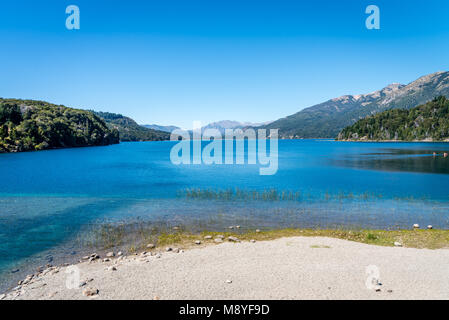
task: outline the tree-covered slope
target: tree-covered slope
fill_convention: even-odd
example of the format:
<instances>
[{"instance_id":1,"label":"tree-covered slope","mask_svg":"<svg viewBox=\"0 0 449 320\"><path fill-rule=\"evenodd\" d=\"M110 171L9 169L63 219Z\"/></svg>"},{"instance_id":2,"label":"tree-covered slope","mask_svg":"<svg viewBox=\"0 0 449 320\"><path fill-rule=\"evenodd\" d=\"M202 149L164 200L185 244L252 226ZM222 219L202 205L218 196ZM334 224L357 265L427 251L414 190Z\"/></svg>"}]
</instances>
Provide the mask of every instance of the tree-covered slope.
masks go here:
<instances>
[{"instance_id":1,"label":"tree-covered slope","mask_svg":"<svg viewBox=\"0 0 449 320\"><path fill-rule=\"evenodd\" d=\"M88 111L69 108L61 105L56 105L41 101L12 99L4 99L0 98L0 152L16 152L70 147L97 146L113 144L119 142L118 131L108 129L104 121L92 113Z\"/></svg>"},{"instance_id":2,"label":"tree-covered slope","mask_svg":"<svg viewBox=\"0 0 449 320\"><path fill-rule=\"evenodd\" d=\"M115 129L119 131L121 141L155 141L170 140L170 133L152 129L144 127L139 125L133 120L120 114L111 113L107 112L93 112L98 116L102 118L106 123L110 129Z\"/></svg>"},{"instance_id":3,"label":"tree-covered slope","mask_svg":"<svg viewBox=\"0 0 449 320\"><path fill-rule=\"evenodd\" d=\"M449 101L445 96L440 96L425 104L411 109L393 109L382 112L358 121L354 124L344 129L338 136L338 140L375 141L389 140L404 141L444 141L449 139Z\"/></svg>"}]
</instances>

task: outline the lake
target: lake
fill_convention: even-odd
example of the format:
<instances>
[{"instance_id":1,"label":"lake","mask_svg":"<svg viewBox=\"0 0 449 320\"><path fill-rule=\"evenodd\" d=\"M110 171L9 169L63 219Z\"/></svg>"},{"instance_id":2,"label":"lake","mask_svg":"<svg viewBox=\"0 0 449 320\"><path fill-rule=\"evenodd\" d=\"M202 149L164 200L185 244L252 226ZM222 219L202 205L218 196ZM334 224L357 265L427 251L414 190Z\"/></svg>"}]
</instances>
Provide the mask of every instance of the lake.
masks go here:
<instances>
[{"instance_id":1,"label":"lake","mask_svg":"<svg viewBox=\"0 0 449 320\"><path fill-rule=\"evenodd\" d=\"M350 228L396 229L409 228L415 223L425 226L430 224L437 228L447 229L449 225L449 159L439 155L434 158L433 153L449 152L449 143L356 143L325 140L279 140L279 166L276 176L259 176L259 165L172 165L169 156L174 142L139 142L100 147L54 150L30 153L0 154L0 289L5 289L36 266L78 259L87 250L86 241L93 229L103 224L123 224L139 222L169 227L181 225L192 230L222 230L231 225L242 225L242 230L255 228L264 229L287 227Z\"/></svg>"}]
</instances>

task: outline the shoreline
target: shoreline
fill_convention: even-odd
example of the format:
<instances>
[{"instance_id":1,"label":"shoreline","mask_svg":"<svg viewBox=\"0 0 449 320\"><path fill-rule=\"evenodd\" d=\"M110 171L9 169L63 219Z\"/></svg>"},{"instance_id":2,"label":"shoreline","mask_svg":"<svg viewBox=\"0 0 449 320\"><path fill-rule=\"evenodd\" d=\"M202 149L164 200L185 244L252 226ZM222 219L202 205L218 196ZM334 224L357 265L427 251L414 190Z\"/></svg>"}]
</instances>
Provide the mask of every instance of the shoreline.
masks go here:
<instances>
[{"instance_id":1,"label":"shoreline","mask_svg":"<svg viewBox=\"0 0 449 320\"><path fill-rule=\"evenodd\" d=\"M270 256L282 252L302 268L309 269L303 276L320 277L309 265L304 265L303 259L315 260L315 254L320 254L325 261L315 262L315 269L319 270L328 268L327 259L331 259L331 265L344 273L347 263L335 256L332 249L337 247L342 256L353 256L349 259L357 261L367 256L358 250L372 252L373 257L392 255L382 263L388 264L389 259L396 259L397 253L404 253L406 257L414 256L417 260L424 256L431 259L447 255L446 265L439 261L440 266L449 272L449 230L356 231L283 229L263 232L251 232L242 234L209 232L196 235L178 233L162 235L155 247L126 255L116 253L106 256L93 254L73 265L66 264L49 267L36 274L29 275L14 289L0 295L0 299L86 299L94 297L100 299L151 299L155 298L168 299L246 299L264 299L303 298L303 295L265 296L262 292L256 293L258 286L263 285L264 277L253 279L257 283L253 288L249 283L237 291L236 295L224 295L227 291L222 292L216 296L190 295L190 290L182 291L178 297L178 289L186 289L186 281L191 281L192 285L201 280L203 272L212 278L224 272L229 274L228 278L238 278L249 272L247 264L252 268L265 266L266 277L283 265L273 265ZM81 271L80 286L74 289L66 289L66 280L72 267ZM212 287L223 288L232 287L234 279L214 279ZM151 296L145 284L148 276L158 285L149 285L155 290L161 290L163 294ZM120 287L134 288L136 284L141 292L131 296L125 291L116 291ZM379 298L375 294L371 296L372 292L362 290L360 298ZM296 270L290 266L282 272L284 277L288 277ZM223 254L229 256L218 268L214 261L221 259ZM88 288L100 291L91 297L85 295ZM178 288L171 279L184 275ZM300 251L289 249L289 243L293 243L301 247ZM408 298L408 295L392 296L380 296L380 298ZM244 289L248 296L241 296L238 292ZM325 290L318 294L317 298L324 298ZM437 299L449 299L449 292L447 297L431 296ZM309 293L318 289L312 287L307 289ZM155 275L159 272L163 273L160 279ZM349 295L350 299L360 297ZM218 274L209 272L211 268ZM277 286L282 283L272 283ZM255 290L252 294L247 291ZM415 248L429 248L433 250ZM163 268L158 271L154 268Z\"/></svg>"}]
</instances>

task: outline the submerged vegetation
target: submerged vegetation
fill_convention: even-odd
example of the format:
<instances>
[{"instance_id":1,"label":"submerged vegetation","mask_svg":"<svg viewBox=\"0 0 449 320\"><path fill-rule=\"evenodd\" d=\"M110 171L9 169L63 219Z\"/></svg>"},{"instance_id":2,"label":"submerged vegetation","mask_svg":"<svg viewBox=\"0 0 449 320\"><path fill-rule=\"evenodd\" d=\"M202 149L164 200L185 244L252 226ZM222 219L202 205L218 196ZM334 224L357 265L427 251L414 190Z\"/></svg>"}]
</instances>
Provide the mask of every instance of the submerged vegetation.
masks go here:
<instances>
[{"instance_id":1,"label":"submerged vegetation","mask_svg":"<svg viewBox=\"0 0 449 320\"><path fill-rule=\"evenodd\" d=\"M443 96L440 96L425 104L409 110L405 109L395 109L389 110L367 117L344 129L338 136L338 140L380 141L384 140L405 141L444 141L449 139L449 99Z\"/></svg>"},{"instance_id":2,"label":"submerged vegetation","mask_svg":"<svg viewBox=\"0 0 449 320\"><path fill-rule=\"evenodd\" d=\"M0 152L17 152L69 147L98 146L114 144L119 142L119 134L117 130L110 130L102 119L88 111L69 108L61 105L56 105L41 101L9 99L0 99Z\"/></svg>"},{"instance_id":3,"label":"submerged vegetation","mask_svg":"<svg viewBox=\"0 0 449 320\"><path fill-rule=\"evenodd\" d=\"M323 192L312 194L299 191L283 190L278 190L273 188L262 190L245 190L237 188L230 188L222 190L217 189L188 188L184 190L178 191L178 197L185 197L186 199L201 200L242 201L294 201L317 200L329 201L338 200L370 200L387 198L382 194L378 194L370 192L356 193L343 191L335 193ZM404 200L408 201L419 200L426 200L426 195L418 198L412 196L402 197L395 196L391 199L398 200Z\"/></svg>"}]
</instances>

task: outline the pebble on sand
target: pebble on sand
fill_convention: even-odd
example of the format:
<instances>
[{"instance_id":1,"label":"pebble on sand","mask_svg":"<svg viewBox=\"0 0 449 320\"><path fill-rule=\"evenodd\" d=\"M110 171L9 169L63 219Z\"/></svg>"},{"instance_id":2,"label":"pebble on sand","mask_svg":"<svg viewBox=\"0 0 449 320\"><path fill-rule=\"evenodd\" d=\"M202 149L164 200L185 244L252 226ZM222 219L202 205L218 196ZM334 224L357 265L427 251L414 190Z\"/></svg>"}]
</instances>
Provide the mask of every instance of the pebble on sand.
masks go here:
<instances>
[{"instance_id":1,"label":"pebble on sand","mask_svg":"<svg viewBox=\"0 0 449 320\"><path fill-rule=\"evenodd\" d=\"M433 229L433 226L432 225L428 225L427 228L428 229Z\"/></svg>"},{"instance_id":2,"label":"pebble on sand","mask_svg":"<svg viewBox=\"0 0 449 320\"><path fill-rule=\"evenodd\" d=\"M251 243L255 243L257 241L253 239L250 240Z\"/></svg>"},{"instance_id":3,"label":"pebble on sand","mask_svg":"<svg viewBox=\"0 0 449 320\"><path fill-rule=\"evenodd\" d=\"M173 249L171 247L167 247L166 250L168 252L172 251Z\"/></svg>"},{"instance_id":4,"label":"pebble on sand","mask_svg":"<svg viewBox=\"0 0 449 320\"><path fill-rule=\"evenodd\" d=\"M399 242L394 242L394 246L398 247L402 247L402 244Z\"/></svg>"},{"instance_id":5,"label":"pebble on sand","mask_svg":"<svg viewBox=\"0 0 449 320\"><path fill-rule=\"evenodd\" d=\"M120 250L117 254L117 256L120 256L118 257L123 256L123 254Z\"/></svg>"},{"instance_id":6,"label":"pebble on sand","mask_svg":"<svg viewBox=\"0 0 449 320\"><path fill-rule=\"evenodd\" d=\"M223 241L223 239L221 238L215 238L214 241L216 243L222 243Z\"/></svg>"},{"instance_id":7,"label":"pebble on sand","mask_svg":"<svg viewBox=\"0 0 449 320\"><path fill-rule=\"evenodd\" d=\"M234 242L238 242L241 241L237 238L233 236L229 236L228 239L230 241Z\"/></svg>"},{"instance_id":8,"label":"pebble on sand","mask_svg":"<svg viewBox=\"0 0 449 320\"><path fill-rule=\"evenodd\" d=\"M260 230L258 229L256 229L256 233L260 233Z\"/></svg>"},{"instance_id":9,"label":"pebble on sand","mask_svg":"<svg viewBox=\"0 0 449 320\"><path fill-rule=\"evenodd\" d=\"M413 228L418 229L420 227L419 224L415 224L414 223Z\"/></svg>"},{"instance_id":10,"label":"pebble on sand","mask_svg":"<svg viewBox=\"0 0 449 320\"><path fill-rule=\"evenodd\" d=\"M107 271L117 271L116 267L112 266L111 266L107 268Z\"/></svg>"},{"instance_id":11,"label":"pebble on sand","mask_svg":"<svg viewBox=\"0 0 449 320\"><path fill-rule=\"evenodd\" d=\"M212 236L210 235L208 235L203 238L206 240L208 240L212 239Z\"/></svg>"},{"instance_id":12,"label":"pebble on sand","mask_svg":"<svg viewBox=\"0 0 449 320\"><path fill-rule=\"evenodd\" d=\"M115 256L115 253L113 252L108 252L106 255L106 257L110 258Z\"/></svg>"},{"instance_id":13,"label":"pebble on sand","mask_svg":"<svg viewBox=\"0 0 449 320\"><path fill-rule=\"evenodd\" d=\"M0 300L2 300L7 296L5 294L0 294Z\"/></svg>"},{"instance_id":14,"label":"pebble on sand","mask_svg":"<svg viewBox=\"0 0 449 320\"><path fill-rule=\"evenodd\" d=\"M86 296L90 297L93 296L97 295L99 292L99 290L95 288L87 288L83 290L83 295Z\"/></svg>"},{"instance_id":15,"label":"pebble on sand","mask_svg":"<svg viewBox=\"0 0 449 320\"><path fill-rule=\"evenodd\" d=\"M224 239L225 238L224 235L217 235L216 238Z\"/></svg>"},{"instance_id":16,"label":"pebble on sand","mask_svg":"<svg viewBox=\"0 0 449 320\"><path fill-rule=\"evenodd\" d=\"M226 283L231 284L232 282L232 280L228 280L230 279L226 280Z\"/></svg>"},{"instance_id":17,"label":"pebble on sand","mask_svg":"<svg viewBox=\"0 0 449 320\"><path fill-rule=\"evenodd\" d=\"M151 249L155 248L155 245L151 243L147 245L147 248Z\"/></svg>"},{"instance_id":18,"label":"pebble on sand","mask_svg":"<svg viewBox=\"0 0 449 320\"><path fill-rule=\"evenodd\" d=\"M201 243L201 241L200 240L196 240L195 243L196 245L200 245Z\"/></svg>"}]
</instances>

